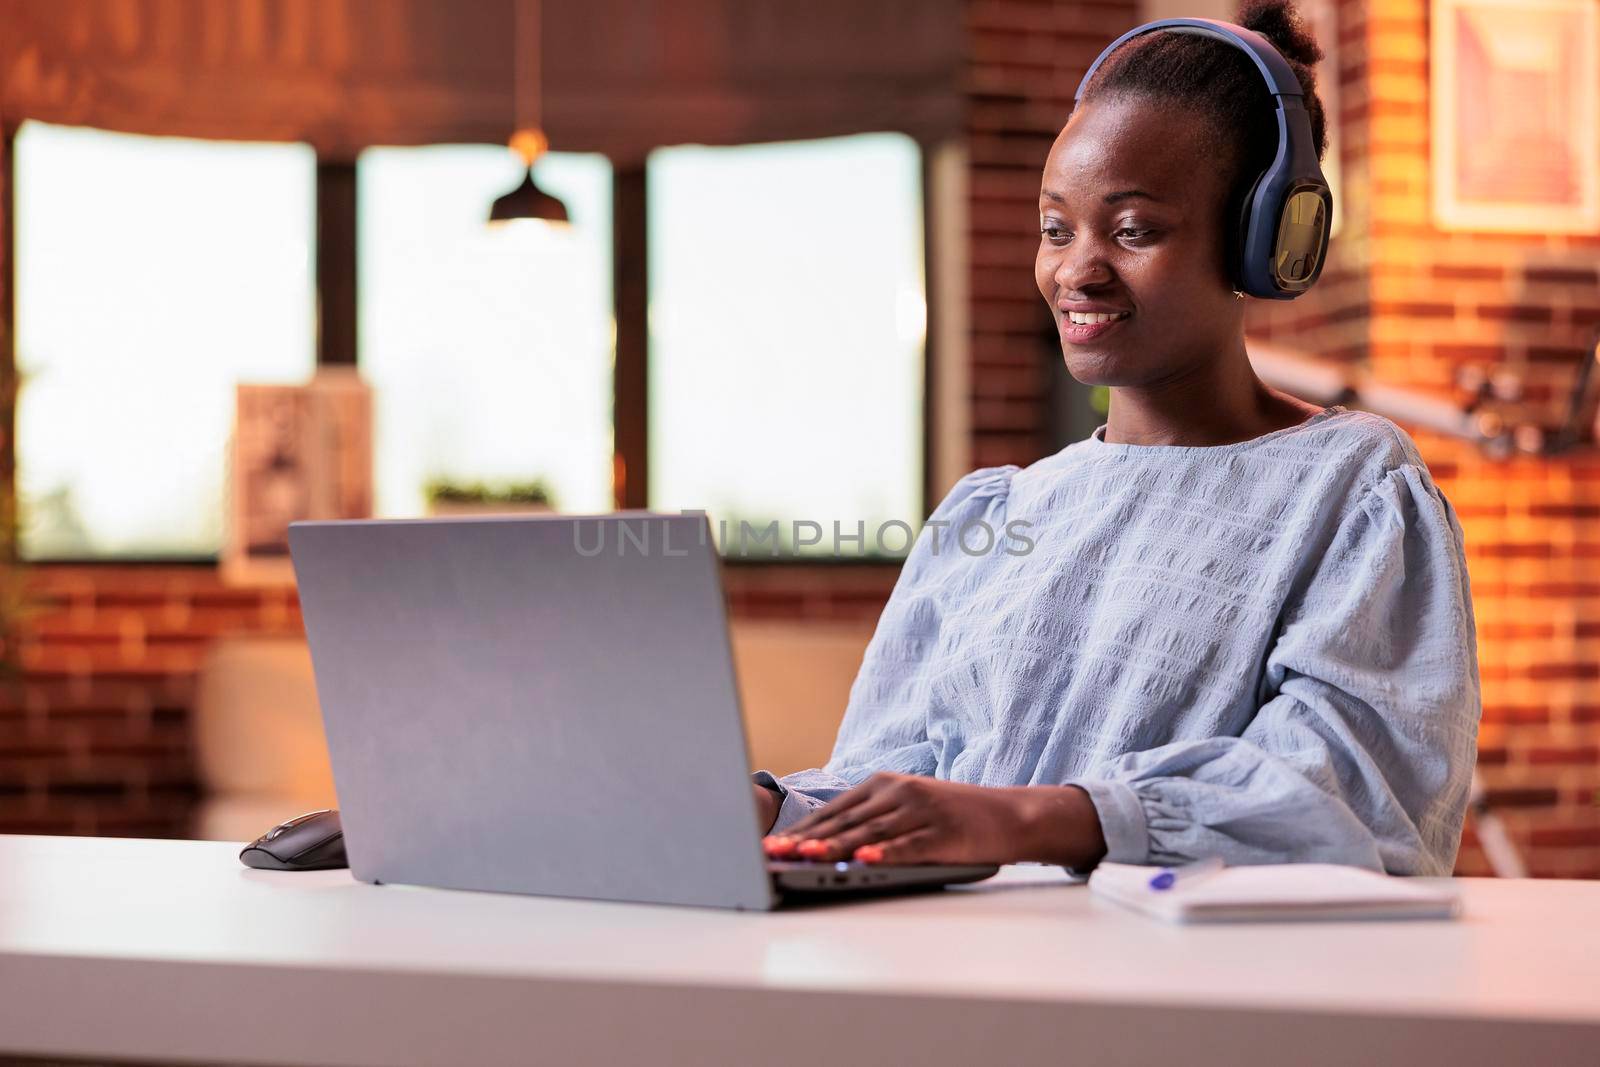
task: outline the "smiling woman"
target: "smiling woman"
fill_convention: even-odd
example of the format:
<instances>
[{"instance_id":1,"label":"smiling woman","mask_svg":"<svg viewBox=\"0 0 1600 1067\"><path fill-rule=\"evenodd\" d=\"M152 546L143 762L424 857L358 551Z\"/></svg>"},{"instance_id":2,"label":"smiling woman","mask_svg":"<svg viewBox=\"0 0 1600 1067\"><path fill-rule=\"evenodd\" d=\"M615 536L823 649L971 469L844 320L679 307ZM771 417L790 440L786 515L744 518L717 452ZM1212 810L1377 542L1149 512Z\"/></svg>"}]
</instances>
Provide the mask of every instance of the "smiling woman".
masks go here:
<instances>
[{"instance_id":1,"label":"smiling woman","mask_svg":"<svg viewBox=\"0 0 1600 1067\"><path fill-rule=\"evenodd\" d=\"M985 467L962 478L927 523L1027 529L1031 551L970 554L921 539L907 560L857 676L830 761L821 769L753 775L773 854L880 862L1178 863L1213 856L1235 864L1323 860L1409 874L1448 874L1459 844L1480 708L1473 615L1459 524L1406 434L1378 416L1309 405L1265 387L1246 360L1241 292L1291 298L1316 280L1329 201L1316 164L1325 144L1312 67L1321 53L1285 0L1246 3L1242 25L1155 24L1119 42L1093 74L1043 166L1036 282L1058 319L1063 358L1076 379L1111 388L1109 418L1093 436L1029 466Z\"/></svg>"}]
</instances>

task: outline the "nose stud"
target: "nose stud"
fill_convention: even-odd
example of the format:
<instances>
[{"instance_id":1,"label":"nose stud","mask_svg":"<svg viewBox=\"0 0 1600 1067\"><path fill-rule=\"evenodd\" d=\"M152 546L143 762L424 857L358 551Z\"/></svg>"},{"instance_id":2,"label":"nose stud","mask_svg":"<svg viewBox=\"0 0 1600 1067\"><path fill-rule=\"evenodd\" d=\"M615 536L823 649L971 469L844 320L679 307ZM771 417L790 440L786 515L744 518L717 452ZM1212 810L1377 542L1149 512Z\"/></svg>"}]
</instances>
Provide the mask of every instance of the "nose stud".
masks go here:
<instances>
[{"instance_id":1,"label":"nose stud","mask_svg":"<svg viewBox=\"0 0 1600 1067\"><path fill-rule=\"evenodd\" d=\"M1240 290L1236 289L1232 291L1236 299L1241 300L1245 299L1245 293Z\"/></svg>"}]
</instances>

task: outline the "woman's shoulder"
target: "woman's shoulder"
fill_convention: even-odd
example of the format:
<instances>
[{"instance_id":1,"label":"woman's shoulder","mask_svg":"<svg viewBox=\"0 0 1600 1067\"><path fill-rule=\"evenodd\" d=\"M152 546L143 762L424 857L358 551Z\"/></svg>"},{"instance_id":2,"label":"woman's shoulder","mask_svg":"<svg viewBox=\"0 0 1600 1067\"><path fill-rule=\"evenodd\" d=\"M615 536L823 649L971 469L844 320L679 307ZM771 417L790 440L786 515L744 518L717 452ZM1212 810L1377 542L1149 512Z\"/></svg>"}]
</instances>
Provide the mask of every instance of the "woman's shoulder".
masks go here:
<instances>
[{"instance_id":1,"label":"woman's shoulder","mask_svg":"<svg viewBox=\"0 0 1600 1067\"><path fill-rule=\"evenodd\" d=\"M1009 492L1013 478L1021 469L1017 464L1005 464L975 469L962 476L948 492L930 516L930 520L940 519L976 507L985 507L992 501L1004 502Z\"/></svg>"},{"instance_id":2,"label":"woman's shoulder","mask_svg":"<svg viewBox=\"0 0 1600 1067\"><path fill-rule=\"evenodd\" d=\"M1437 551L1459 560L1464 550L1462 534L1451 504L1435 481L1414 439L1400 425L1375 413L1340 409L1309 427L1305 439L1324 463L1323 478L1306 478L1311 497L1302 501L1304 515L1320 517L1320 525L1330 530L1357 531L1378 550L1389 551L1393 531L1416 528L1419 543L1430 541L1437 535Z\"/></svg>"},{"instance_id":3,"label":"woman's shoulder","mask_svg":"<svg viewBox=\"0 0 1600 1067\"><path fill-rule=\"evenodd\" d=\"M1449 512L1450 506L1413 438L1400 426L1382 415L1340 408L1311 428L1304 443L1310 446L1323 470L1324 478L1308 478L1308 484L1321 484L1329 496L1342 497L1346 510L1369 508L1382 501L1403 512L1426 501Z\"/></svg>"},{"instance_id":4,"label":"woman's shoulder","mask_svg":"<svg viewBox=\"0 0 1600 1067\"><path fill-rule=\"evenodd\" d=\"M1305 453L1320 456L1325 464L1350 468L1369 474L1375 480L1401 467L1412 466L1426 470L1426 465L1415 442L1403 428L1386 417L1370 412L1333 407L1307 421L1297 443Z\"/></svg>"}]
</instances>

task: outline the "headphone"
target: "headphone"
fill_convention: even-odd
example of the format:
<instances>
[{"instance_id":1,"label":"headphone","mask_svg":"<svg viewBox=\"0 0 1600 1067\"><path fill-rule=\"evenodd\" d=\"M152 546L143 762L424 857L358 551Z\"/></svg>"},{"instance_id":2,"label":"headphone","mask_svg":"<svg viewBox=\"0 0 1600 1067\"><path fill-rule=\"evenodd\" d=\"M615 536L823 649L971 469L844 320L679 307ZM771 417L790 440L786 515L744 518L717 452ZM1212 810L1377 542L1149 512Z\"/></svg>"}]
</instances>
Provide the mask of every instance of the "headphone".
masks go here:
<instances>
[{"instance_id":1,"label":"headphone","mask_svg":"<svg viewBox=\"0 0 1600 1067\"><path fill-rule=\"evenodd\" d=\"M1318 279L1326 256L1333 206L1331 192L1320 167L1301 85L1285 59L1264 36L1240 26L1212 19L1176 18L1154 21L1128 31L1111 43L1089 67L1075 94L1075 105L1104 61L1122 44L1134 37L1161 30L1210 37L1236 47L1252 59L1276 101L1278 143L1274 161L1251 184L1240 205L1235 232L1228 241L1230 271L1237 289L1255 297L1285 300L1300 296Z\"/></svg>"}]
</instances>

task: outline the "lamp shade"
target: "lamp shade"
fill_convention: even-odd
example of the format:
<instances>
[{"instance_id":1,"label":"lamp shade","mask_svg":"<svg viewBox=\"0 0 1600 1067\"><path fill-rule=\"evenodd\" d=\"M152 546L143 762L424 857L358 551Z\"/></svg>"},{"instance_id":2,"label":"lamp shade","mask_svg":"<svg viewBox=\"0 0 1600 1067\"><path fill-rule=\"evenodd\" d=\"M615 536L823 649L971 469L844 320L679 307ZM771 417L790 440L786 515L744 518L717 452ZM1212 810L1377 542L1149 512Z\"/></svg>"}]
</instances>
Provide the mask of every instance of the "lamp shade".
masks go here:
<instances>
[{"instance_id":1,"label":"lamp shade","mask_svg":"<svg viewBox=\"0 0 1600 1067\"><path fill-rule=\"evenodd\" d=\"M525 173L522 182L514 189L496 199L492 205L489 221L493 223L527 219L558 223L568 223L570 219L565 205L558 199L540 189L533 180L532 171L530 167Z\"/></svg>"}]
</instances>

